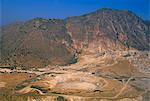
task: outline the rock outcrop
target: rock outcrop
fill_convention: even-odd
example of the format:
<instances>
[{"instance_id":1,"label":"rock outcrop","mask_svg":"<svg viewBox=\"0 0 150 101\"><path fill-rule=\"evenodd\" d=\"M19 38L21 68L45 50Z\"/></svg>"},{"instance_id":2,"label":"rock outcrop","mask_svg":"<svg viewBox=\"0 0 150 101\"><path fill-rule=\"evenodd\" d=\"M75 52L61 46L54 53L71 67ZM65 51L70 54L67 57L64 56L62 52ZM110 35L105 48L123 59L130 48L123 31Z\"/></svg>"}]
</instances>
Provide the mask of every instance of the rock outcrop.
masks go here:
<instances>
[{"instance_id":1,"label":"rock outcrop","mask_svg":"<svg viewBox=\"0 0 150 101\"><path fill-rule=\"evenodd\" d=\"M65 65L75 63L77 58L76 57L79 53L90 52L99 52L108 50L112 51L121 50L119 51L131 49L140 50L149 50L149 45L150 41L149 36L149 31L148 24L146 23L140 18L133 13L129 11L119 10L105 9L101 9L94 12L87 14L79 16L73 17L69 17L63 20L57 19L50 19L36 18L25 22L12 24L2 27L1 54L2 52L1 64L7 66L19 66L25 69L28 67L44 67L50 64L53 65Z\"/></svg>"}]
</instances>

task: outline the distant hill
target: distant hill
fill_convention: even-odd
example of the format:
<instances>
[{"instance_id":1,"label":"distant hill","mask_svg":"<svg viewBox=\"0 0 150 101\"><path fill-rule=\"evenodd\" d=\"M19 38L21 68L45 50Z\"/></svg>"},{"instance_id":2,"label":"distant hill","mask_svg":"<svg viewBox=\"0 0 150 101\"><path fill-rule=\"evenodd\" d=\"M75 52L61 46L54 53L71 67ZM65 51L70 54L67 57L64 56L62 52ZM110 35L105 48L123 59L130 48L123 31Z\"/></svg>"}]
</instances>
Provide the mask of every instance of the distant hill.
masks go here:
<instances>
[{"instance_id":1,"label":"distant hill","mask_svg":"<svg viewBox=\"0 0 150 101\"><path fill-rule=\"evenodd\" d=\"M150 20L146 20L145 23L146 24L149 26L150 26Z\"/></svg>"},{"instance_id":2,"label":"distant hill","mask_svg":"<svg viewBox=\"0 0 150 101\"><path fill-rule=\"evenodd\" d=\"M149 43L150 43L148 26L150 23L143 20L130 11L122 10L104 9L100 9L96 11L88 14L73 17L69 17L63 20L57 19L48 19L38 18L32 19L28 21L20 23L16 23L5 26L2 27L2 34L1 47L2 59L1 64L11 66L19 66L23 68L32 67L44 67L49 64L54 65L66 65L77 62L76 55L80 52L82 53L86 51L91 52L104 51L109 50L113 51L118 50L122 51L123 50L134 49L142 51L145 50L149 50Z\"/></svg>"}]
</instances>

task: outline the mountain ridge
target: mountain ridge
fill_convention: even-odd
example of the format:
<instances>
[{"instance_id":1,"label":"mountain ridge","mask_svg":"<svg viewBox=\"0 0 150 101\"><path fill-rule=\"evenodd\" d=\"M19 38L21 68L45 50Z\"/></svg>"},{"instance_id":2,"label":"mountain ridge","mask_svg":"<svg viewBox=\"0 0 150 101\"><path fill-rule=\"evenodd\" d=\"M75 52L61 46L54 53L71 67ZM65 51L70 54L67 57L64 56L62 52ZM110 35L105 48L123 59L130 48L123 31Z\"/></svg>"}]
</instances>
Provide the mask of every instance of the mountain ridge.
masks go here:
<instances>
[{"instance_id":1,"label":"mountain ridge","mask_svg":"<svg viewBox=\"0 0 150 101\"><path fill-rule=\"evenodd\" d=\"M140 50L149 50L149 42L150 44L149 35L149 30L148 25L144 23L144 20L134 14L130 11L108 9L104 9L100 9L94 12L86 14L80 16L70 17L63 19L51 19L35 18L28 21L22 23L12 24L2 27L2 58L3 62L1 64L7 65L20 66L25 68L28 67L43 67L50 64L55 65L65 65L77 62L76 57L79 52L84 51L83 53L87 51L94 53L94 52L113 51L120 50L120 51L133 49Z\"/></svg>"}]
</instances>

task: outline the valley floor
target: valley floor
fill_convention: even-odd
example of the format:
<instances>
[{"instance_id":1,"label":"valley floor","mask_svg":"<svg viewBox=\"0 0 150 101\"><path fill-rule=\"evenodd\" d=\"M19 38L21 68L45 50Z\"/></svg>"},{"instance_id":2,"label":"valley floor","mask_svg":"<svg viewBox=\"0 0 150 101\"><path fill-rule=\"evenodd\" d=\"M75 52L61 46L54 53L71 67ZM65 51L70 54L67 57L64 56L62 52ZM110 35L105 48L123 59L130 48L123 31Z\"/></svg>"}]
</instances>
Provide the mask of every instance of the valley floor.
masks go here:
<instances>
[{"instance_id":1,"label":"valley floor","mask_svg":"<svg viewBox=\"0 0 150 101\"><path fill-rule=\"evenodd\" d=\"M35 101L36 99L40 99L40 101L149 101L150 91L150 52L144 52L132 51L126 52L113 52L97 53L93 54L89 53L80 55L78 57L78 62L74 64L67 66L48 66L44 68L34 69L26 71L27 70L20 70L0 69L0 91L4 91L0 95L2 101Z\"/></svg>"}]
</instances>

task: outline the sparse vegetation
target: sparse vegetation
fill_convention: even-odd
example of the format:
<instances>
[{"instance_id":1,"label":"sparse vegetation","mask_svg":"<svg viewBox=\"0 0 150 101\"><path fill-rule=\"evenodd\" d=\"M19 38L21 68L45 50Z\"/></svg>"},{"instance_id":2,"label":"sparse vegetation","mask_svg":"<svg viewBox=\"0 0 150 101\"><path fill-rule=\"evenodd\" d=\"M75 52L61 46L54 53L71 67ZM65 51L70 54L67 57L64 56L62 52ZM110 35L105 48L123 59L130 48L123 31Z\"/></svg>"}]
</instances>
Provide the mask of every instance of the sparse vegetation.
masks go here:
<instances>
[{"instance_id":1,"label":"sparse vegetation","mask_svg":"<svg viewBox=\"0 0 150 101\"><path fill-rule=\"evenodd\" d=\"M51 19L37 18L27 21L22 24L13 24L5 27L2 31L3 34L1 42L2 47L1 48L2 57L0 63L1 63L0 72L0 98L4 101L9 101L40 100L45 98L49 99L50 96L45 96L40 99L33 97L34 94L38 95L63 95L65 96L51 97L50 100L56 100L65 101L67 95L78 96L82 96L85 98L89 98L104 99L115 100L127 98L132 100L144 97L143 94L150 91L149 82L150 65L149 50L148 27L148 23L146 24L138 17L130 12L126 11L107 9L103 9L95 12L76 17L70 17L63 20L59 19ZM22 97L14 94L15 90L17 94L33 94L31 97L23 96ZM39 75L33 78L28 73L33 73ZM20 73L24 71L24 75Z\"/></svg>"}]
</instances>

